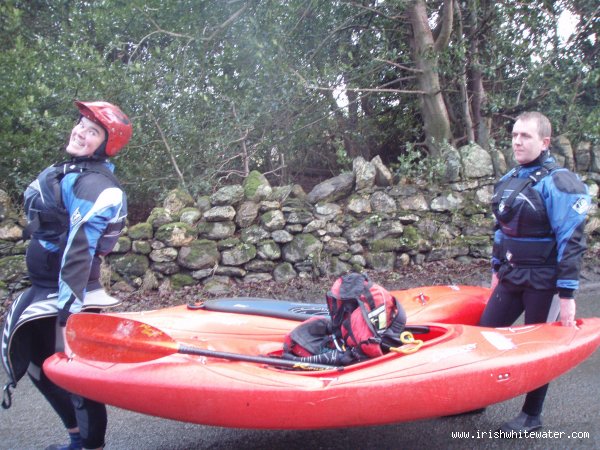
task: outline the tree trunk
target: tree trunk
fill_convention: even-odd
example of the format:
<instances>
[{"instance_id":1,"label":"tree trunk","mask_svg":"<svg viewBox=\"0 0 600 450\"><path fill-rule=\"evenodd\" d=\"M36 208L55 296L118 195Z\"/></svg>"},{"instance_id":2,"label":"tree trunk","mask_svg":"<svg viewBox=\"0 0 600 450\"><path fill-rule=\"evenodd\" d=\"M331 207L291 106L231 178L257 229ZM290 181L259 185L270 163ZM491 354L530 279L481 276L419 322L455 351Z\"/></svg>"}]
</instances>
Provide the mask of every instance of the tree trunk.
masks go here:
<instances>
[{"instance_id":1,"label":"tree trunk","mask_svg":"<svg viewBox=\"0 0 600 450\"><path fill-rule=\"evenodd\" d=\"M412 28L413 36L412 44L415 66L421 71L418 76L419 89L426 93L421 95L421 112L423 117L426 142L432 156L437 156L443 143L452 139L449 115L441 93L441 87L438 72L439 68L437 54L443 47L443 42L434 42L432 31L429 25L425 1L417 0L408 9L409 17ZM444 0L444 21L448 21L451 29L452 17L452 0ZM442 32L437 39L448 39L449 33Z\"/></svg>"},{"instance_id":2,"label":"tree trunk","mask_svg":"<svg viewBox=\"0 0 600 450\"><path fill-rule=\"evenodd\" d=\"M489 129L488 122L483 116L482 112L487 102L487 98L483 83L483 75L480 66L479 54L480 50L482 31L480 27L485 25L486 20L485 18L486 14L483 14L484 19L478 23L478 19L481 17L477 5L480 2L470 0L468 4L469 12L468 11L469 23L470 47L469 51L470 55L470 60L468 74L470 82L469 86L471 93L471 108L475 131L475 142L485 149L489 149ZM481 2L484 12L487 13L487 2Z\"/></svg>"}]
</instances>

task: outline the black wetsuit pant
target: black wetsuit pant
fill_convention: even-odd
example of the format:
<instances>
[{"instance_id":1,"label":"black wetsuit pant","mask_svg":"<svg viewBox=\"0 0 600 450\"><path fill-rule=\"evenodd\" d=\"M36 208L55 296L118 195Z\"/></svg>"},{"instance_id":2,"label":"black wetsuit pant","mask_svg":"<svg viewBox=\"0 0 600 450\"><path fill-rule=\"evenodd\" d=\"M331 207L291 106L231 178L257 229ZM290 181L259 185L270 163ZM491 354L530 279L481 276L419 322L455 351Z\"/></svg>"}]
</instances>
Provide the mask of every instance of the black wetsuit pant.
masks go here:
<instances>
[{"instance_id":1,"label":"black wetsuit pant","mask_svg":"<svg viewBox=\"0 0 600 450\"><path fill-rule=\"evenodd\" d=\"M31 361L27 371L29 376L33 383L44 396L59 416L67 429L79 427L84 448L96 448L104 446L104 440L107 427L107 413L105 405L68 392L53 383L43 372L43 361L57 351L57 347L62 348L63 344L56 318L34 320L27 324L28 330L28 336L31 341ZM57 255L45 250L36 240L32 240L28 249L27 261L32 287L21 295L30 296L30 303L47 297L49 290L57 292L58 269L60 262ZM60 340L57 344L57 333Z\"/></svg>"},{"instance_id":2,"label":"black wetsuit pant","mask_svg":"<svg viewBox=\"0 0 600 450\"><path fill-rule=\"evenodd\" d=\"M479 326L494 327L503 327L512 325L524 311L525 312L524 323L528 324L543 323L557 319L549 315L556 290L542 290L516 285L506 280L501 280L493 292L479 322ZM522 411L530 415L537 415L541 414L545 397L549 385L547 384L527 394Z\"/></svg>"}]
</instances>

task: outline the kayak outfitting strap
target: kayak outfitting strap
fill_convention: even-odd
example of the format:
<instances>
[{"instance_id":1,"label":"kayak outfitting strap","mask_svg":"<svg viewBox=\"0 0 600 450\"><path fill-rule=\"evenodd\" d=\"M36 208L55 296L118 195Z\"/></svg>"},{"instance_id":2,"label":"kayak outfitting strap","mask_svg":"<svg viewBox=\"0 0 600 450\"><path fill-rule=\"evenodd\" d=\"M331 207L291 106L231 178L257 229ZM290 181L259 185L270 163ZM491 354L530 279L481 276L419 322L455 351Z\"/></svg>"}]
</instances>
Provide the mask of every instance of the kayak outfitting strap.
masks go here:
<instances>
[{"instance_id":1,"label":"kayak outfitting strap","mask_svg":"<svg viewBox=\"0 0 600 450\"><path fill-rule=\"evenodd\" d=\"M10 389L16 387L16 383L8 383L4 386L3 391L3 397L2 404L1 404L3 409L8 409L11 407L12 403L12 393Z\"/></svg>"},{"instance_id":2,"label":"kayak outfitting strap","mask_svg":"<svg viewBox=\"0 0 600 450\"><path fill-rule=\"evenodd\" d=\"M419 350L422 346L424 342L421 340L415 340L413 334L408 331L404 331L400 336L400 341L404 344L413 344L409 347L391 347L389 350L397 353L408 354L414 353Z\"/></svg>"}]
</instances>

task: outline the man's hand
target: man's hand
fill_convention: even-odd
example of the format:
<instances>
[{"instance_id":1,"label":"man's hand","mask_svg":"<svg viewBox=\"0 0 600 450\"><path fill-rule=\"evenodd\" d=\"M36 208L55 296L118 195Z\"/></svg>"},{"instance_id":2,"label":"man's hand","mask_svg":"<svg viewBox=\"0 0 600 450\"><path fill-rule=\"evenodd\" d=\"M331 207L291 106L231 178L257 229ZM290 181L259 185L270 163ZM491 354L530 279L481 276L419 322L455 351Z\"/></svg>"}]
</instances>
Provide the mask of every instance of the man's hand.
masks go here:
<instances>
[{"instance_id":1,"label":"man's hand","mask_svg":"<svg viewBox=\"0 0 600 450\"><path fill-rule=\"evenodd\" d=\"M575 320L576 306L575 299L560 298L560 318L562 326L571 327L575 327Z\"/></svg>"}]
</instances>

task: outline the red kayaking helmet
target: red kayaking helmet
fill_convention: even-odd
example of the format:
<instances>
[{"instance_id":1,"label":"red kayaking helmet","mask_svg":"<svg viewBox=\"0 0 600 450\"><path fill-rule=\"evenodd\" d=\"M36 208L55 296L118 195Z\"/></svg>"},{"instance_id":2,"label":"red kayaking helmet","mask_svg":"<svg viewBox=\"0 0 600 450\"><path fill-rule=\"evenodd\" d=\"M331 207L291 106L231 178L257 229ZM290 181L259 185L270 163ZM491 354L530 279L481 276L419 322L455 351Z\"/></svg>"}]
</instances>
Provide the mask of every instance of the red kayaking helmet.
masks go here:
<instances>
[{"instance_id":1,"label":"red kayaking helmet","mask_svg":"<svg viewBox=\"0 0 600 450\"><path fill-rule=\"evenodd\" d=\"M107 138L103 149L106 156L110 157L116 155L130 140L133 131L131 122L127 116L122 112L120 108L110 103L101 101L91 102L87 102L75 101L75 104L79 110L82 116L102 126L107 131ZM102 150L102 145L99 149Z\"/></svg>"}]
</instances>

